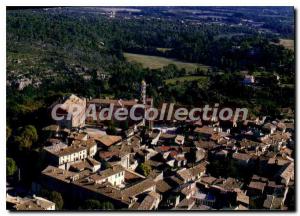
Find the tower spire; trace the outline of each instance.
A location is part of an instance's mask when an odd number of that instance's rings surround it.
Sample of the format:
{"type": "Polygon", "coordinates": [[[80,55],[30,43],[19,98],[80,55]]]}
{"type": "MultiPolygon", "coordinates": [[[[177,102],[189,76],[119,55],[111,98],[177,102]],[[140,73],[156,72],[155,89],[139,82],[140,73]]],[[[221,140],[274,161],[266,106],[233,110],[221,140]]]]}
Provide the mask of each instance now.
{"type": "MultiPolygon", "coordinates": [[[[141,86],[141,99],[142,103],[144,106],[144,111],[145,113],[146,111],[146,82],[143,80],[142,79],[141,86]]],[[[145,126],[146,125],[145,114],[144,112],[143,125],[145,126]]]]}
{"type": "Polygon", "coordinates": [[[142,79],[141,86],[141,100],[144,106],[145,104],[146,106],[146,82],[143,80],[142,79]]]}

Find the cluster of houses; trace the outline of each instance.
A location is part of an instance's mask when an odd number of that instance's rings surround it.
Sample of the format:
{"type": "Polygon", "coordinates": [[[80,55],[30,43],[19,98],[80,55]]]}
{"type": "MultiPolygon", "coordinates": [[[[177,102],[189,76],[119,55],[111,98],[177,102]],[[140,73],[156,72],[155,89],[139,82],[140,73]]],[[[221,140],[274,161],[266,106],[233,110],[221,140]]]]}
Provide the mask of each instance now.
{"type": "MultiPolygon", "coordinates": [[[[32,187],[32,194],[38,194],[39,190],[44,189],[56,191],[62,194],[65,199],[71,200],[78,205],[88,199],[95,199],[101,202],[111,202],[115,209],[140,210],[245,210],[251,209],[280,210],[289,209],[295,193],[294,178],[294,124],[289,120],[280,120],[267,118],[237,122],[193,122],[189,121],[178,124],[164,122],[164,126],[146,127],[142,124],[136,122],[123,129],[119,127],[113,135],[106,133],[105,121],[99,126],[83,122],[75,116],[70,122],[60,121],[43,129],[49,136],[45,144],[44,149],[48,164],[42,172],[40,178],[32,187]],[[183,125],[188,129],[182,130],[183,125]]],[[[89,102],[72,94],[61,102],[67,106],[71,103],[76,103],[85,106],[89,102]]],[[[22,210],[26,210],[26,206],[35,206],[22,204],[22,210]]],[[[15,204],[17,210],[20,204],[15,204]]],[[[62,115],[68,114],[61,111],[62,115]]]]}
{"type": "Polygon", "coordinates": [[[51,210],[55,210],[55,203],[48,200],[44,198],[40,197],[34,195],[33,197],[27,197],[23,198],[16,196],[12,196],[8,194],[6,196],[6,204],[8,209],[13,209],[19,211],[28,211],[26,210],[35,211],[40,211],[51,210]]]}

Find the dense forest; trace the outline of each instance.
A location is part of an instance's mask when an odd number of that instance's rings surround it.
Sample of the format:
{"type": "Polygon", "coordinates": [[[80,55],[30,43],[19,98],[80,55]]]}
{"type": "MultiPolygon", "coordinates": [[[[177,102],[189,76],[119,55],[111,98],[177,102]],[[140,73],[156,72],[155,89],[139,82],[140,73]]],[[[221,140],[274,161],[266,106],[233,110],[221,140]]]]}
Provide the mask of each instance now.
{"type": "MultiPolygon", "coordinates": [[[[268,101],[276,107],[290,106],[293,102],[293,88],[289,85],[273,88],[277,85],[271,76],[275,73],[281,76],[281,82],[288,84],[293,84],[295,75],[294,62],[294,52],[274,43],[278,40],[277,34],[261,34],[254,29],[246,26],[226,25],[221,25],[202,23],[197,26],[179,22],[178,18],[170,19],[143,18],[135,19],[127,19],[121,18],[111,19],[105,16],[98,16],[94,14],[81,14],[74,10],[45,11],[41,10],[18,10],[16,11],[8,11],[7,28],[7,37],[8,59],[8,75],[8,79],[15,78],[10,71],[20,70],[18,74],[30,74],[44,79],[42,86],[38,91],[45,95],[43,91],[52,91],[73,92],[85,96],[99,97],[99,93],[111,95],[115,97],[128,98],[138,97],[139,83],[144,78],[149,85],[149,94],[155,98],[158,105],[160,101],[170,98],[175,102],[192,105],[196,105],[198,100],[204,103],[211,103],[215,101],[228,102],[235,99],[238,103],[249,103],[249,98],[261,100],[266,105],[268,101]],[[165,85],[164,80],[185,75],[186,71],[170,66],[158,70],[152,71],[139,65],[126,62],[123,56],[124,51],[129,52],[163,56],[212,66],[209,82],[201,88],[201,84],[191,82],[176,86],[165,85]],[[240,70],[247,70],[251,73],[259,71],[265,74],[264,79],[269,79],[259,90],[243,86],[239,82],[240,70]],[[23,57],[27,54],[42,57],[37,61],[29,62],[30,68],[21,68],[22,64],[16,66],[13,61],[19,56],[23,57]],[[88,73],[93,77],[89,81],[85,80],[71,66],[75,64],[89,68],[88,73]],[[98,71],[109,74],[110,79],[100,80],[96,79],[98,71]],[[46,76],[43,70],[50,69],[60,77],[46,76]],[[158,51],[156,47],[168,47],[167,51],[163,52],[158,51]],[[227,37],[221,37],[228,34],[233,36],[227,37]],[[191,98],[183,97],[191,94],[191,98]],[[222,75],[215,72],[223,71],[222,75]]],[[[28,87],[21,94],[22,98],[26,92],[32,96],[36,96],[36,89],[28,87]]],[[[202,75],[200,68],[194,74],[202,75]]],[[[254,105],[259,106],[260,101],[255,101],[254,105]]]]}

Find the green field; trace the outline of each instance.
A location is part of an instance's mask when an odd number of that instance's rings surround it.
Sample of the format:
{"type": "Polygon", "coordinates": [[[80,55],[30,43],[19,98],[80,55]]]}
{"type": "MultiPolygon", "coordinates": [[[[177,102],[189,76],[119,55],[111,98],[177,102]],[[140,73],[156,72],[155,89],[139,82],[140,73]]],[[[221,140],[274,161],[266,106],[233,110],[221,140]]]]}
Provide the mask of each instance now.
{"type": "Polygon", "coordinates": [[[184,77],[179,77],[171,79],[165,80],[166,84],[176,84],[178,82],[185,82],[197,80],[200,81],[205,82],[207,83],[209,79],[207,76],[182,76],[184,77]]]}
{"type": "Polygon", "coordinates": [[[170,64],[174,64],[175,65],[179,68],[185,68],[186,71],[191,72],[195,71],[198,68],[206,71],[211,68],[210,67],[204,65],[193,63],[184,62],[173,59],[162,57],[146,55],[129,53],[124,53],[125,58],[130,62],[136,62],[140,63],[144,66],[142,67],[153,69],[157,69],[161,68],[170,64]]]}

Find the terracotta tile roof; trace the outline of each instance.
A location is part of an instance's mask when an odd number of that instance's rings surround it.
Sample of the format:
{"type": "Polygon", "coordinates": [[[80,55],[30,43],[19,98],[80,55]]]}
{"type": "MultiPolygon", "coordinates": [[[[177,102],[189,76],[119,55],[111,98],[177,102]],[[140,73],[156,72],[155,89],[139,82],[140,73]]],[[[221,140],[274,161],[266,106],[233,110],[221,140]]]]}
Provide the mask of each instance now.
{"type": "Polygon", "coordinates": [[[252,189],[256,189],[262,191],[263,191],[266,185],[266,183],[255,181],[251,181],[249,185],[247,186],[252,189]]]}
{"type": "Polygon", "coordinates": [[[282,122],[280,122],[277,124],[277,128],[281,130],[285,130],[286,128],[286,124],[282,122]]]}
{"type": "Polygon", "coordinates": [[[196,127],[194,130],[195,133],[201,133],[211,135],[215,132],[213,128],[212,127],[204,126],[202,127],[196,127]]]}
{"type": "Polygon", "coordinates": [[[240,142],[241,147],[250,147],[254,146],[254,147],[259,145],[261,143],[253,141],[252,140],[244,139],[240,142]]]}
{"type": "Polygon", "coordinates": [[[170,178],[174,184],[178,185],[176,186],[181,185],[184,183],[183,180],[182,180],[175,176],[171,176],[170,178]]]}
{"type": "Polygon", "coordinates": [[[294,129],[295,128],[295,124],[293,123],[285,123],[287,129],[294,129]]]}
{"type": "Polygon", "coordinates": [[[87,158],[83,161],[77,162],[72,164],[70,167],[71,168],[75,170],[81,171],[85,169],[91,169],[95,166],[100,165],[100,162],[99,162],[92,158],[87,158]]]}
{"type": "Polygon", "coordinates": [[[52,177],[59,180],[66,182],[71,182],[71,179],[75,177],[76,178],[80,177],[79,176],[77,173],[65,170],[63,170],[53,166],[49,166],[43,170],[42,173],[43,175],[52,177]]]}
{"type": "Polygon", "coordinates": [[[217,145],[214,141],[207,141],[201,140],[199,141],[195,141],[194,144],[196,147],[202,148],[208,150],[214,149],[214,148],[218,147],[218,143],[217,145]]]}
{"type": "Polygon", "coordinates": [[[280,209],[282,205],[283,200],[284,199],[280,197],[276,197],[271,195],[267,195],[267,197],[264,202],[263,205],[264,208],[271,209],[280,209]]]}
{"type": "Polygon", "coordinates": [[[240,204],[236,210],[248,211],[250,210],[246,207],[240,204]]]}
{"type": "Polygon", "coordinates": [[[251,155],[244,153],[234,153],[232,156],[232,158],[239,160],[247,161],[251,159],[253,157],[251,155]]]}
{"type": "Polygon", "coordinates": [[[217,184],[221,187],[227,191],[235,191],[241,188],[242,184],[241,182],[234,178],[228,177],[230,178],[225,179],[224,181],[219,183],[214,183],[217,184]]]}
{"type": "Polygon", "coordinates": [[[273,198],[273,196],[271,195],[267,195],[266,199],[264,200],[263,207],[269,209],[270,209],[272,204],[273,198]]]}
{"type": "Polygon", "coordinates": [[[283,198],[281,197],[274,197],[272,204],[272,209],[280,209],[283,202],[283,198]]]}
{"type": "Polygon", "coordinates": [[[252,180],[256,181],[267,182],[268,182],[268,178],[262,177],[257,175],[253,175],[252,178],[252,180]]]}
{"type": "Polygon", "coordinates": [[[100,151],[99,154],[100,158],[104,159],[108,159],[114,156],[117,156],[119,153],[119,151],[100,151]]]}
{"type": "Polygon", "coordinates": [[[105,135],[101,137],[96,139],[98,141],[102,144],[108,147],[112,145],[117,143],[118,142],[122,140],[122,137],[121,136],[105,135]]]}
{"type": "Polygon", "coordinates": [[[7,194],[6,201],[7,202],[13,204],[14,204],[14,208],[19,211],[32,211],[37,210],[39,211],[46,210],[54,206],[56,204],[44,198],[40,197],[34,196],[31,198],[27,197],[23,198],[19,197],[15,197],[8,195],[7,194]]]}
{"type": "Polygon", "coordinates": [[[177,156],[178,152],[176,151],[171,151],[169,155],[170,156],[173,158],[176,156],[177,156]]]}
{"type": "Polygon", "coordinates": [[[156,190],[160,193],[164,193],[171,190],[173,188],[172,185],[168,184],[168,182],[164,180],[159,180],[156,184],[156,190]]]}
{"type": "Polygon", "coordinates": [[[87,138],[87,134],[85,133],[73,133],[68,137],[76,140],[85,140],[83,139],[87,138]]]}
{"type": "Polygon", "coordinates": [[[126,199],[122,197],[122,192],[121,190],[110,185],[110,183],[96,184],[92,181],[93,182],[88,181],[89,177],[85,178],[83,178],[73,182],[73,184],[79,187],[82,187],[86,189],[102,195],[119,201],[127,205],[129,205],[130,201],[129,199],[126,199]]]}
{"type": "Polygon", "coordinates": [[[129,181],[136,180],[144,179],[145,177],[141,175],[140,175],[137,173],[127,170],[125,170],[125,176],[124,174],[125,181],[129,181]]]}
{"type": "Polygon", "coordinates": [[[201,177],[201,182],[209,184],[213,184],[216,180],[216,178],[211,176],[205,176],[201,177]]]}
{"type": "Polygon", "coordinates": [[[155,202],[159,201],[160,197],[161,196],[157,193],[153,191],[149,193],[144,199],[141,203],[139,207],[136,209],[141,210],[151,210],[153,207],[155,203],[155,202]]]}
{"type": "Polygon", "coordinates": [[[290,161],[286,159],[284,159],[280,157],[274,157],[276,158],[271,158],[268,160],[268,164],[277,164],[279,166],[283,166],[290,163],[290,161]]]}
{"type": "Polygon", "coordinates": [[[177,171],[177,173],[183,180],[188,181],[195,178],[197,176],[201,173],[205,171],[206,170],[205,165],[201,163],[202,164],[199,164],[193,167],[188,169],[184,169],[177,171]]]}
{"type": "Polygon", "coordinates": [[[196,176],[203,172],[205,172],[206,168],[205,164],[201,163],[202,164],[199,164],[189,169],[189,170],[191,174],[191,175],[196,176]]]}
{"type": "Polygon", "coordinates": [[[50,125],[48,126],[43,128],[42,130],[45,131],[51,131],[58,132],[60,127],[58,126],[60,125],[50,125]]]}
{"type": "Polygon", "coordinates": [[[241,193],[237,193],[237,201],[241,202],[245,204],[249,205],[249,196],[245,195],[247,194],[241,193]]]}
{"type": "Polygon", "coordinates": [[[58,144],[54,144],[53,146],[45,147],[44,149],[49,152],[59,157],[82,151],[86,149],[88,149],[96,145],[95,141],[93,139],[89,139],[86,141],[74,140],[70,146],[60,143],[58,144]]]}
{"type": "Polygon", "coordinates": [[[139,194],[140,194],[154,186],[155,188],[156,183],[151,179],[146,179],[128,188],[125,188],[122,192],[122,196],[125,197],[133,197],[139,194]]]}
{"type": "Polygon", "coordinates": [[[114,175],[123,171],[125,171],[125,169],[120,165],[117,165],[113,166],[113,167],[102,171],[98,174],[96,175],[100,176],[101,179],[106,178],[110,176],[114,175]]]}
{"type": "Polygon", "coordinates": [[[282,170],[281,169],[279,173],[281,178],[282,178],[286,181],[288,181],[292,178],[294,178],[294,164],[293,162],[291,163],[286,167],[285,166],[282,170]]]}
{"type": "Polygon", "coordinates": [[[188,169],[184,169],[180,170],[176,173],[178,174],[181,179],[182,177],[182,179],[187,181],[192,179],[193,177],[191,173],[188,169]]]}
{"type": "Polygon", "coordinates": [[[184,199],[179,203],[175,209],[178,210],[182,209],[183,210],[188,210],[195,204],[195,200],[193,198],[187,199],[186,198],[184,199]]]}
{"type": "Polygon", "coordinates": [[[162,133],[159,138],[162,139],[175,139],[176,137],[176,135],[174,134],[162,133]]]}
{"type": "Polygon", "coordinates": [[[75,163],[70,166],[70,169],[80,171],[85,169],[86,167],[86,165],[84,161],[80,161],[80,162],[75,163]]]}
{"type": "Polygon", "coordinates": [[[154,149],[159,152],[166,152],[172,150],[176,150],[179,148],[175,146],[160,146],[154,149]]]}
{"type": "Polygon", "coordinates": [[[19,211],[37,211],[46,210],[40,206],[36,201],[32,200],[27,200],[22,203],[15,205],[15,209],[19,211]]]}

